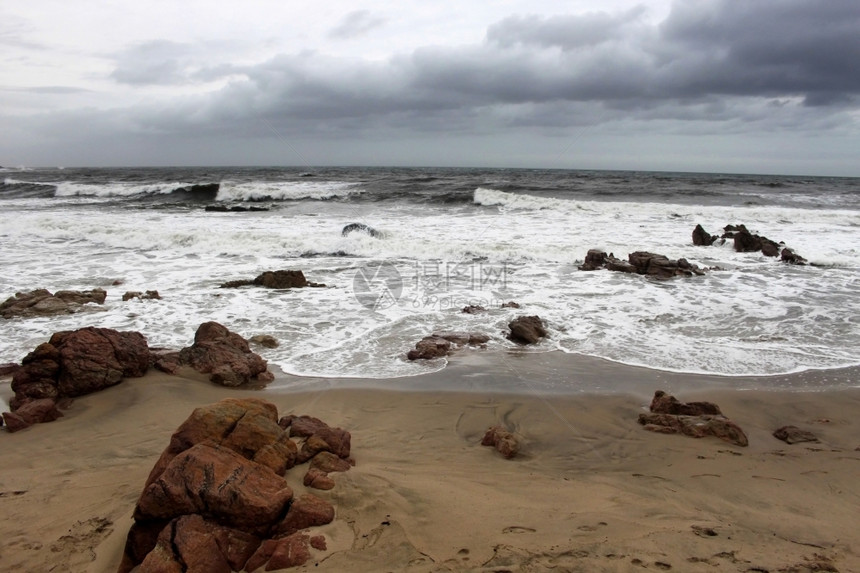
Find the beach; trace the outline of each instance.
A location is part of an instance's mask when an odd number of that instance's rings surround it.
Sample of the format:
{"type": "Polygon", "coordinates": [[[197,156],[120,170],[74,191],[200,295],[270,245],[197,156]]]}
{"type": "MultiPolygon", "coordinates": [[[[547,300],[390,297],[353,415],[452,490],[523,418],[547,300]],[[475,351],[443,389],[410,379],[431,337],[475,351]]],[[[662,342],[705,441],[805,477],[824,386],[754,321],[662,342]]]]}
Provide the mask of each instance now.
{"type": "MultiPolygon", "coordinates": [[[[297,571],[837,571],[860,571],[857,507],[860,496],[859,388],[835,388],[834,377],[857,381],[857,369],[790,374],[772,389],[736,389],[745,385],[736,379],[720,388],[705,376],[654,371],[559,353],[486,356],[476,352],[454,357],[445,369],[425,376],[386,380],[309,379],[298,385],[282,372],[266,390],[226,389],[195,376],[169,376],[155,371],[74,401],[60,420],[13,434],[2,432],[3,469],[0,478],[0,570],[110,572],[119,565],[133,509],[148,474],[175,429],[196,407],[230,397],[257,397],[273,402],[281,414],[309,414],[352,432],[353,469],[335,476],[335,489],[315,493],[336,506],[336,521],[313,531],[326,537],[327,547],[297,571]],[[749,447],[739,447],[711,437],[700,439],[649,432],[636,422],[658,388],[671,392],[683,401],[711,400],[748,433],[749,447]],[[521,440],[521,454],[509,460],[479,443],[486,429],[500,423],[521,440]],[[528,379],[568,376],[570,389],[578,378],[588,379],[590,391],[549,393],[529,390],[528,379]],[[770,434],[784,424],[811,430],[821,441],[788,445],[770,434]],[[601,378],[609,392],[592,388],[601,378]]],[[[300,477],[287,477],[297,494],[304,491],[300,477]]],[[[9,378],[0,382],[0,394],[10,399],[9,378]]]]}

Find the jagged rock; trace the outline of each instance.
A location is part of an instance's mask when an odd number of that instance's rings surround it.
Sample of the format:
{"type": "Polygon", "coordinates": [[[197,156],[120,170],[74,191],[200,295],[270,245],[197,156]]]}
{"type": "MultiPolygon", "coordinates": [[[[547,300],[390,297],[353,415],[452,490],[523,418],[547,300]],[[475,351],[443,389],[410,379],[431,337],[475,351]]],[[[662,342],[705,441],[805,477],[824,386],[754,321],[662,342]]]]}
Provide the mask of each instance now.
{"type": "Polygon", "coordinates": [[[248,460],[229,448],[208,443],[199,443],[175,456],[159,475],[145,488],[134,511],[135,521],[156,520],[169,520],[186,514],[199,513],[220,524],[256,534],[264,534],[283,513],[294,495],[284,478],[265,467],[248,460]]]}
{"type": "Polygon", "coordinates": [[[279,426],[289,431],[291,437],[309,437],[321,429],[330,427],[325,423],[317,418],[305,415],[298,416],[296,415],[289,415],[281,418],[278,422],[279,426]]]}
{"type": "Polygon", "coordinates": [[[711,235],[699,224],[697,224],[692,233],[692,240],[694,245],[699,246],[710,246],[719,238],[715,235],[711,235]]]}
{"type": "Polygon", "coordinates": [[[223,283],[220,288],[235,288],[243,286],[261,286],[274,289],[285,289],[309,287],[323,287],[326,285],[307,281],[301,270],[279,270],[277,271],[266,271],[259,275],[254,280],[236,280],[223,283]]]}
{"type": "Polygon", "coordinates": [[[235,387],[249,383],[253,379],[262,382],[271,381],[274,377],[267,369],[267,362],[257,354],[252,352],[246,340],[239,335],[230,331],[225,327],[215,322],[209,322],[201,324],[195,335],[194,345],[181,349],[179,356],[182,364],[190,366],[202,374],[210,374],[210,381],[224,386],[235,387]]]}
{"type": "Polygon", "coordinates": [[[310,468],[318,470],[325,473],[338,472],[344,472],[349,470],[352,466],[350,462],[328,451],[324,451],[319,453],[310,460],[310,468]]]}
{"type": "Polygon", "coordinates": [[[197,408],[177,429],[171,437],[170,442],[151,472],[147,485],[161,473],[176,456],[195,445],[206,442],[229,448],[246,458],[266,466],[280,476],[295,465],[298,449],[287,433],[277,422],[277,411],[274,405],[262,400],[250,398],[245,399],[227,398],[216,403],[197,408]]]}
{"type": "Polygon", "coordinates": [[[57,407],[55,400],[48,398],[30,400],[24,403],[13,412],[6,412],[2,414],[7,427],[8,431],[15,432],[37,423],[44,423],[53,421],[63,416],[57,407]]]}
{"type": "Polygon", "coordinates": [[[819,442],[818,438],[811,432],[790,425],[779,428],[773,432],[773,436],[789,444],[805,442],[819,442]]]}
{"type": "Polygon", "coordinates": [[[519,451],[520,445],[515,435],[505,429],[501,426],[495,426],[488,429],[481,441],[481,445],[494,447],[505,459],[510,459],[516,456],[519,451]]]}
{"type": "MultiPolygon", "coordinates": [[[[49,342],[41,344],[24,358],[21,366],[13,375],[11,387],[15,394],[10,403],[13,414],[33,401],[50,400],[52,404],[64,398],[80,396],[103,389],[116,384],[126,377],[138,377],[144,375],[149,366],[150,355],[146,339],[138,332],[120,332],[110,329],[88,327],[74,331],[60,332],[53,335],[49,342]]],[[[32,406],[9,425],[16,425],[20,421],[29,424],[52,421],[58,417],[54,408],[47,407],[45,402],[39,408],[32,406]]]]}
{"type": "Polygon", "coordinates": [[[229,573],[242,570],[260,545],[260,539],[256,536],[211,522],[196,514],[181,516],[170,522],[159,535],[155,547],[143,561],[137,571],[141,573],[158,573],[172,570],[205,573],[229,573]]]}
{"type": "Polygon", "coordinates": [[[795,253],[789,248],[784,248],[781,253],[781,261],[789,264],[802,265],[807,265],[807,260],[801,256],[795,253]]]}
{"type": "Polygon", "coordinates": [[[336,485],[334,481],[326,472],[313,468],[309,468],[303,480],[303,486],[321,490],[332,490],[336,485]]]}
{"type": "Polygon", "coordinates": [[[290,505],[289,510],[284,518],[273,530],[276,537],[287,536],[299,531],[312,527],[325,525],[333,521],[335,513],[334,507],[328,502],[312,494],[304,494],[299,497],[290,505]]]}
{"type": "Polygon", "coordinates": [[[579,270],[588,271],[603,269],[607,261],[607,254],[604,252],[597,249],[589,249],[584,260],[583,264],[578,267],[579,270]]]}
{"type": "Polygon", "coordinates": [[[642,251],[637,251],[628,255],[628,260],[635,268],[637,273],[665,279],[681,276],[703,275],[705,273],[696,266],[689,263],[686,259],[672,260],[663,255],[642,251]]]}
{"type": "Polygon", "coordinates": [[[548,335],[540,316],[521,316],[516,318],[509,323],[510,332],[507,338],[520,344],[535,344],[548,335]]]}
{"type": "Polygon", "coordinates": [[[43,316],[61,314],[73,313],[83,305],[92,303],[102,305],[106,297],[106,291],[98,288],[88,291],[57,291],[54,295],[44,288],[28,292],[19,292],[0,304],[0,315],[4,318],[43,316]]]}
{"type": "Polygon", "coordinates": [[[462,309],[461,313],[472,314],[476,314],[484,312],[487,310],[485,307],[478,305],[468,305],[462,309]]]}
{"type": "Polygon", "coordinates": [[[266,348],[277,348],[279,344],[278,340],[273,337],[274,336],[263,334],[259,334],[251,337],[249,342],[257,344],[266,348]]]}
{"type": "Polygon", "coordinates": [[[673,396],[669,395],[663,391],[656,391],[650,406],[650,411],[654,413],[663,413],[667,414],[696,416],[703,415],[722,415],[722,413],[717,405],[709,402],[695,402],[683,403],[679,401],[673,396]]]}
{"type": "Polygon", "coordinates": [[[122,301],[128,301],[133,299],[146,300],[160,300],[161,297],[157,290],[148,290],[143,293],[139,291],[127,291],[122,297],[122,301]]]}
{"type": "Polygon", "coordinates": [[[347,431],[340,428],[325,427],[319,429],[306,439],[298,453],[297,460],[298,463],[303,463],[311,459],[318,454],[325,451],[344,459],[348,458],[350,454],[351,442],[351,434],[347,431]]]}
{"type": "Polygon", "coordinates": [[[722,416],[690,416],[653,413],[639,415],[638,422],[648,430],[660,433],[678,433],[697,438],[708,436],[714,436],[730,443],[744,447],[748,445],[748,439],[740,427],[730,420],[722,416]]]}

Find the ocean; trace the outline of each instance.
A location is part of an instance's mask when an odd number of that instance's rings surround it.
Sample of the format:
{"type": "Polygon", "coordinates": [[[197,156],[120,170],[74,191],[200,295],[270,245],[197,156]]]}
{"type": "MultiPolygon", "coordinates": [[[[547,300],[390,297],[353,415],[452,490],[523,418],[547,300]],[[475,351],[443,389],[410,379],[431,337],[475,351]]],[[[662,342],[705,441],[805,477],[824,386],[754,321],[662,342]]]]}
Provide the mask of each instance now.
{"type": "Polygon", "coordinates": [[[659,370],[732,376],[770,375],[860,365],[860,179],[783,176],[556,170],[429,168],[242,168],[2,169],[0,173],[0,300],[20,291],[105,288],[109,295],[104,306],[88,305],[75,314],[42,318],[0,320],[0,362],[16,362],[53,333],[91,325],[143,332],[152,347],[181,348],[191,343],[198,324],[214,319],[247,338],[266,333],[281,341],[276,349],[254,349],[288,373],[302,376],[390,378],[419,375],[445,368],[446,360],[408,362],[404,355],[422,337],[438,330],[480,331],[490,336],[487,352],[518,348],[504,337],[510,320],[519,315],[539,315],[548,325],[549,338],[527,352],[561,351],[659,370]],[[587,272],[577,268],[592,247],[623,257],[636,250],[651,251],[713,269],[702,276],[664,280],[603,270],[587,272]],[[811,263],[805,266],[789,265],[757,253],[736,253],[730,244],[694,247],[690,234],[697,223],[715,235],[726,225],[743,223],[754,232],[784,243],[811,263]],[[256,288],[222,289],[221,283],[279,269],[298,269],[325,288],[274,290],[256,288]],[[159,290],[162,300],[120,300],[126,291],[159,290]],[[367,225],[378,233],[342,230],[352,223],[367,225]],[[483,305],[487,312],[463,314],[466,305],[483,305]],[[510,300],[521,304],[521,309],[500,307],[510,300]]]}

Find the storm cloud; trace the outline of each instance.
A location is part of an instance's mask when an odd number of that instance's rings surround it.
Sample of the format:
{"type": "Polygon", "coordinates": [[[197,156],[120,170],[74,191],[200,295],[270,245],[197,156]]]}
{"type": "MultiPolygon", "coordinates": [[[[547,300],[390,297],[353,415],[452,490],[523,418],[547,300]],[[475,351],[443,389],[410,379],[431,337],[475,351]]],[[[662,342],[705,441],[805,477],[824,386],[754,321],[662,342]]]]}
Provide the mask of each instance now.
{"type": "MultiPolygon", "coordinates": [[[[379,60],[328,55],[320,51],[281,54],[253,64],[212,59],[206,46],[157,40],[129,47],[116,55],[111,80],[130,86],[211,85],[211,89],[183,94],[170,94],[126,107],[103,110],[100,125],[121,125],[130,133],[192,138],[196,135],[264,139],[276,133],[310,138],[421,138],[425,134],[515,137],[518,132],[551,137],[566,137],[585,126],[605,126],[607,130],[724,136],[747,132],[832,133],[856,137],[860,86],[860,3],[838,0],[759,0],[755,2],[710,0],[674,2],[667,17],[658,23],[648,20],[646,8],[556,16],[521,15],[505,17],[487,26],[485,36],[465,45],[429,45],[379,60]],[[115,115],[122,121],[103,121],[115,115]]],[[[332,37],[347,38],[363,35],[384,24],[383,17],[361,10],[347,14],[330,32],[332,37]]],[[[44,129],[70,121],[68,109],[33,123],[44,129]]]]}

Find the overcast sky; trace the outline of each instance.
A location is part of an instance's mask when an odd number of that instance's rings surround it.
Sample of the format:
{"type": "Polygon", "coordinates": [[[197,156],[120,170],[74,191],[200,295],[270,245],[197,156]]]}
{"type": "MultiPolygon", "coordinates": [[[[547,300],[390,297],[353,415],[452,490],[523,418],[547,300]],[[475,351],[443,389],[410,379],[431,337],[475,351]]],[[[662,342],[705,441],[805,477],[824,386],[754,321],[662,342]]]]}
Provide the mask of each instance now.
{"type": "Polygon", "coordinates": [[[190,0],[106,1],[30,0],[0,4],[0,165],[64,166],[143,165],[394,165],[592,168],[764,173],[860,175],[860,3],[856,0],[689,0],[638,2],[622,0],[510,0],[463,2],[450,0],[246,1],[190,0]]]}

